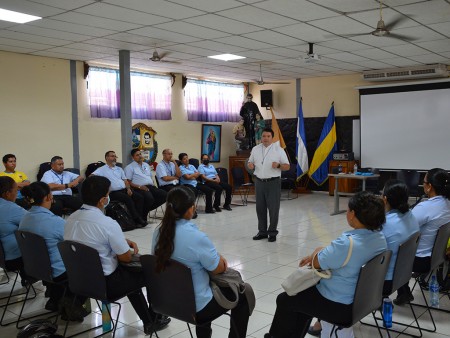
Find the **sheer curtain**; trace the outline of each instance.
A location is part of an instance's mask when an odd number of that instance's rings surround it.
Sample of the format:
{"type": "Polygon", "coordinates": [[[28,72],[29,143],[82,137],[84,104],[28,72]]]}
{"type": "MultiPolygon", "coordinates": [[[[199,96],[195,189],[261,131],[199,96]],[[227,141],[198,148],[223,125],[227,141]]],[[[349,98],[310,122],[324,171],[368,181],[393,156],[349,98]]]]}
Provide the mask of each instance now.
{"type": "Polygon", "coordinates": [[[188,79],[185,89],[185,105],[187,112],[189,121],[222,122],[235,122],[239,121],[240,117],[239,113],[241,108],[244,97],[244,86],[241,84],[231,84],[215,82],[188,79]]]}
{"type": "MultiPolygon", "coordinates": [[[[130,72],[132,119],[171,120],[171,78],[168,76],[162,76],[143,73],[130,72]]],[[[117,70],[92,67],[89,72],[89,96],[91,117],[96,118],[120,118],[120,94],[119,73],[117,70]]]]}

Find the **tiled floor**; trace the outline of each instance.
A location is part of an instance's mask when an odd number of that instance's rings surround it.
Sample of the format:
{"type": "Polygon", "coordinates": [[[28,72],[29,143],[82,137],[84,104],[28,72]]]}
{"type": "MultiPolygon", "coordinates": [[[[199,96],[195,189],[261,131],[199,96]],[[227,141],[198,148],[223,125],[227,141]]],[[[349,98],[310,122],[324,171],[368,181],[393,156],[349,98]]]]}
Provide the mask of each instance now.
{"type": "MultiPolygon", "coordinates": [[[[257,224],[254,203],[247,206],[235,206],[231,212],[225,211],[211,215],[200,212],[196,223],[212,240],[221,254],[228,260],[229,265],[241,271],[245,280],[253,286],[257,299],[255,311],[250,318],[248,329],[248,337],[262,337],[268,330],[276,307],[275,298],[282,290],[280,284],[297,266],[299,257],[309,254],[315,247],[326,245],[344,231],[348,229],[345,219],[345,214],[330,216],[333,205],[333,199],[323,192],[307,195],[300,195],[298,199],[282,201],[280,210],[279,235],[275,244],[264,241],[254,241],[250,238],[257,233],[257,224]]],[[[123,299],[123,305],[116,337],[143,337],[142,324],[126,299],[123,299]]],[[[152,234],[157,224],[153,223],[144,228],[125,233],[127,237],[137,242],[142,253],[149,253],[152,234]]],[[[450,337],[450,323],[448,314],[433,312],[437,325],[437,333],[424,332],[424,337],[450,337]]],[[[185,323],[173,320],[167,328],[159,332],[159,337],[189,337],[185,323]]],[[[224,316],[213,322],[213,337],[227,337],[229,325],[227,317],[224,316]]],[[[82,329],[101,322],[101,317],[98,312],[88,316],[82,324],[70,324],[70,333],[74,333],[82,329]]],[[[355,336],[359,338],[378,337],[376,329],[358,324],[354,328],[355,336]]],[[[403,320],[412,322],[411,316],[406,307],[394,307],[394,320],[403,320]]],[[[28,311],[42,309],[46,300],[42,293],[27,306],[28,311]]],[[[0,338],[15,337],[18,331],[13,325],[0,328],[0,338]]],[[[20,310],[20,303],[8,308],[7,318],[13,319],[20,310]]],[[[430,327],[429,318],[421,308],[416,312],[421,315],[420,322],[425,327],[430,327]]],[[[450,309],[449,299],[441,298],[442,306],[450,309]]],[[[8,286],[2,285],[0,289],[0,296],[7,292],[8,286]]],[[[345,208],[348,199],[341,198],[341,208],[345,208]]],[[[60,334],[65,322],[60,321],[60,334]]],[[[93,301],[93,309],[99,310],[93,301]]],[[[82,336],[93,337],[94,333],[82,336]]],[[[416,299],[420,299],[416,293],[416,299]]]]}

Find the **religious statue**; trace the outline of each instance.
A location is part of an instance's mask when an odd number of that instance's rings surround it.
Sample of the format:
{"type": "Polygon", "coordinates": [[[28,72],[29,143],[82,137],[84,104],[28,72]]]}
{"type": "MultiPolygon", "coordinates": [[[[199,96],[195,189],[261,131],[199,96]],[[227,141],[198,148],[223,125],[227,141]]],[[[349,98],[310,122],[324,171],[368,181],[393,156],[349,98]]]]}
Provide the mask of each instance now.
{"type": "Polygon", "coordinates": [[[248,149],[248,140],[246,137],[246,131],[244,125],[244,120],[242,119],[234,126],[233,131],[234,136],[235,134],[235,138],[236,150],[244,150],[248,149]]]}
{"type": "Polygon", "coordinates": [[[248,93],[247,98],[247,102],[244,103],[240,111],[240,114],[244,120],[244,126],[246,131],[246,135],[249,144],[249,148],[252,149],[256,145],[255,140],[255,132],[256,114],[260,114],[259,108],[258,108],[257,104],[252,101],[253,95],[248,93]]]}
{"type": "Polygon", "coordinates": [[[259,113],[256,114],[255,133],[255,141],[256,145],[260,144],[261,142],[262,134],[265,127],[265,122],[261,114],[259,113]]]}

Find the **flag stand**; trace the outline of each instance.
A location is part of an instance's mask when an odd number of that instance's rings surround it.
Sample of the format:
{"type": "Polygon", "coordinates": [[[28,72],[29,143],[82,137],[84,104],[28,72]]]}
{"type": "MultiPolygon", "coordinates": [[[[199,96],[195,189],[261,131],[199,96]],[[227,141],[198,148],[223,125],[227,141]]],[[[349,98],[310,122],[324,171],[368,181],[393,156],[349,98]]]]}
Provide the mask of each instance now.
{"type": "Polygon", "coordinates": [[[293,193],[302,194],[309,194],[313,192],[307,188],[310,179],[308,175],[305,175],[300,178],[300,179],[296,181],[296,188],[292,191],[293,193]]]}

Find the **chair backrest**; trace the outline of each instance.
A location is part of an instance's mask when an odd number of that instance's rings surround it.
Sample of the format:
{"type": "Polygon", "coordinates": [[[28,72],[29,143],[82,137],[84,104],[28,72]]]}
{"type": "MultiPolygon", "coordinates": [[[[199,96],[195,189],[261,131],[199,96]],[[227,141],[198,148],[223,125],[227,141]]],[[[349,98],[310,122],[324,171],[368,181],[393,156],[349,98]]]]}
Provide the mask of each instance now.
{"type": "Polygon", "coordinates": [[[446,223],[439,228],[435,241],[432,252],[431,258],[430,271],[434,270],[445,261],[446,257],[446,251],[447,245],[450,235],[450,223],[446,223]]]}
{"type": "Polygon", "coordinates": [[[96,249],[78,242],[66,240],[57,244],[66,269],[68,280],[70,290],[75,294],[101,300],[107,300],[106,283],[99,255],[96,249]]]}
{"type": "Polygon", "coordinates": [[[391,293],[395,291],[410,280],[412,273],[413,265],[418,245],[419,244],[420,232],[416,232],[409,237],[405,242],[400,245],[398,251],[396,260],[394,268],[394,273],[392,283],[392,289],[391,293]]]}
{"type": "Polygon", "coordinates": [[[49,162],[44,162],[39,165],[39,169],[37,175],[37,181],[40,181],[42,178],[45,172],[51,169],[51,163],[49,162]]]}
{"type": "Polygon", "coordinates": [[[227,169],[222,167],[217,167],[216,170],[220,179],[220,181],[224,183],[228,183],[228,173],[227,169]]]}
{"type": "Polygon", "coordinates": [[[7,270],[6,267],[5,256],[3,246],[1,242],[1,239],[0,241],[0,268],[4,269],[5,271],[7,270]]]}
{"type": "Polygon", "coordinates": [[[197,170],[199,166],[199,164],[200,164],[198,159],[194,158],[189,158],[189,164],[193,165],[197,170]]]}
{"type": "Polygon", "coordinates": [[[188,323],[196,325],[196,311],[194,291],[191,272],[190,268],[181,263],[171,259],[168,266],[160,273],[156,273],[156,256],[152,255],[142,255],[140,258],[143,269],[146,286],[150,290],[152,307],[155,312],[167,315],[188,323]]]}
{"type": "Polygon", "coordinates": [[[232,170],[231,171],[233,179],[233,183],[235,188],[238,188],[245,183],[245,180],[243,168],[239,167],[234,167],[230,169],[232,170]]]}
{"type": "Polygon", "coordinates": [[[358,281],[356,287],[352,311],[352,325],[380,307],[382,302],[382,294],[384,281],[392,253],[389,249],[377,255],[361,267],[358,281]]]}
{"type": "Polygon", "coordinates": [[[101,161],[97,161],[99,162],[90,163],[87,167],[85,172],[85,176],[86,178],[90,176],[96,169],[105,165],[105,163],[101,161]]]}
{"type": "Polygon", "coordinates": [[[397,177],[398,179],[403,181],[407,185],[410,197],[411,196],[418,196],[419,192],[420,177],[420,173],[416,170],[400,170],[398,173],[397,177]]]}
{"type": "Polygon", "coordinates": [[[65,168],[64,171],[67,171],[75,174],[80,175],[80,169],[76,168],[65,168]]]}
{"type": "Polygon", "coordinates": [[[51,282],[53,281],[50,257],[49,258],[48,248],[44,238],[36,234],[27,231],[15,230],[15,236],[21,253],[24,266],[24,270],[27,276],[40,280],[51,282]]]}

